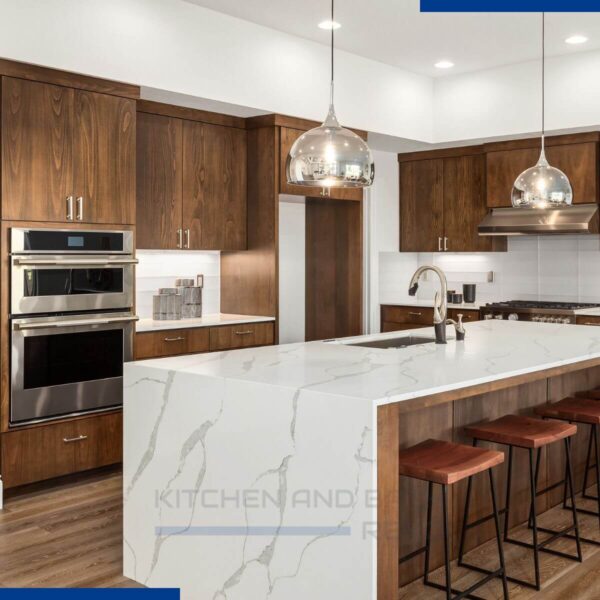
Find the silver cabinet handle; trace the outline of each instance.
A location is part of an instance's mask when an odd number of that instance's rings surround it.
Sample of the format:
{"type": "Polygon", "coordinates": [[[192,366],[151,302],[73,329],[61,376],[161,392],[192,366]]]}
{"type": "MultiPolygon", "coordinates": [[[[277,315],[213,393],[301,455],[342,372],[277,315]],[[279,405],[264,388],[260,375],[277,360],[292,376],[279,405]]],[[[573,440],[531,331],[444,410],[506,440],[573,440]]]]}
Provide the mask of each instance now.
{"type": "Polygon", "coordinates": [[[247,330],[243,331],[234,331],[234,334],[237,335],[246,335],[251,334],[254,332],[251,330],[247,330]]]}
{"type": "Polygon", "coordinates": [[[63,442],[65,443],[69,443],[78,442],[88,439],[88,435],[79,435],[79,436],[71,438],[63,438],[63,442]]]}
{"type": "Polygon", "coordinates": [[[83,197],[79,196],[81,197],[77,197],[76,202],[76,218],[79,222],[83,220],[83,197]]]}
{"type": "Polygon", "coordinates": [[[184,248],[189,249],[190,247],[190,229],[188,228],[186,229],[185,230],[185,239],[184,248]]]}
{"type": "Polygon", "coordinates": [[[177,228],[177,248],[182,248],[183,246],[183,231],[180,227],[178,230],[177,228]]]}
{"type": "Polygon", "coordinates": [[[442,238],[440,237],[438,237],[438,251],[442,252],[441,242],[442,244],[442,238]]]}
{"type": "Polygon", "coordinates": [[[73,221],[73,196],[68,196],[66,199],[66,220],[71,221],[73,221]]]}
{"type": "Polygon", "coordinates": [[[408,312],[409,315],[414,316],[422,316],[422,313],[420,312],[408,312]]]}
{"type": "Polygon", "coordinates": [[[185,337],[183,337],[179,336],[179,337],[170,338],[166,337],[164,339],[165,342],[169,342],[184,341],[185,339],[185,337]]]}
{"type": "Polygon", "coordinates": [[[446,237],[444,237],[444,251],[447,251],[448,249],[447,244],[448,238],[446,237]]]}

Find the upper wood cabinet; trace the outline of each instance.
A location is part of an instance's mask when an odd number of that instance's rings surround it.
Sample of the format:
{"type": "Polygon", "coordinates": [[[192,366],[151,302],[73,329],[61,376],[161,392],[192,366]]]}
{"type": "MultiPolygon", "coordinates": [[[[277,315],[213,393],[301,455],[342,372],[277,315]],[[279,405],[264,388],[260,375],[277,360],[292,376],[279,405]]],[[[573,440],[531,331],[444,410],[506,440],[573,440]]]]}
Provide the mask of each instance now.
{"type": "Polygon", "coordinates": [[[479,147],[461,149],[462,155],[455,150],[448,152],[430,152],[422,153],[430,158],[419,159],[418,153],[400,156],[400,250],[411,252],[479,252],[505,249],[505,238],[480,237],[476,228],[486,213],[485,196],[485,159],[479,147]]]}
{"type": "Polygon", "coordinates": [[[134,224],[135,172],[135,100],[126,98],[10,77],[2,77],[2,146],[2,218],[33,221],[134,224]]]}
{"type": "Polygon", "coordinates": [[[139,112],[137,122],[137,183],[136,206],[136,243],[138,247],[149,249],[177,249],[182,239],[182,178],[183,162],[182,157],[183,145],[182,141],[183,121],[180,119],[139,112]]]}
{"type": "MultiPolygon", "coordinates": [[[[573,203],[598,203],[598,133],[585,133],[563,136],[546,137],[546,156],[551,165],[563,171],[569,179],[573,190],[573,203]]],[[[540,139],[533,139],[485,144],[487,180],[487,207],[511,207],[511,194],[514,182],[520,173],[536,164],[540,151],[540,139]]]]}
{"type": "Polygon", "coordinates": [[[319,197],[323,196],[327,198],[335,199],[360,201],[363,197],[363,190],[360,188],[329,188],[329,194],[324,194],[324,188],[292,185],[287,183],[286,168],[287,159],[290,150],[293,144],[306,130],[285,127],[280,127],[280,154],[279,167],[280,193],[284,194],[297,195],[309,197],[319,197]]]}
{"type": "MultiPolygon", "coordinates": [[[[169,249],[242,250],[246,248],[247,149],[246,132],[241,128],[159,114],[140,112],[138,116],[137,155],[137,247],[149,249],[169,249]]],[[[177,107],[159,106],[164,113],[169,107],[176,113],[177,107]]],[[[186,115],[195,113],[186,108],[186,115]]]]}

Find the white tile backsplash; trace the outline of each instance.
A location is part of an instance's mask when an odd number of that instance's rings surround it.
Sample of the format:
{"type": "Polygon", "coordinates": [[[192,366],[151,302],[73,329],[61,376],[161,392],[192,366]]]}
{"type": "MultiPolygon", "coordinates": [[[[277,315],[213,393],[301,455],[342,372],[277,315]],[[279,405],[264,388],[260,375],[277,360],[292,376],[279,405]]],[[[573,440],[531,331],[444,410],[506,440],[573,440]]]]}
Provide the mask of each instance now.
{"type": "Polygon", "coordinates": [[[136,253],[139,263],[136,268],[136,308],[139,318],[148,318],[152,316],[152,297],[160,287],[173,287],[176,278],[191,278],[195,279],[198,274],[204,274],[203,305],[203,314],[214,314],[220,312],[220,252],[138,250],[136,253]]]}
{"type": "MultiPolygon", "coordinates": [[[[447,275],[449,288],[462,293],[462,283],[477,283],[477,302],[485,302],[518,299],[594,302],[600,302],[600,236],[594,235],[568,236],[522,236],[508,238],[508,251],[504,253],[476,253],[472,254],[384,252],[379,254],[379,303],[407,301],[406,292],[411,275],[418,266],[424,264],[433,264],[441,268],[447,275]],[[494,272],[494,281],[490,283],[485,282],[485,273],[494,272]]],[[[420,285],[417,297],[421,299],[432,299],[437,283],[432,276],[420,285]]]]}

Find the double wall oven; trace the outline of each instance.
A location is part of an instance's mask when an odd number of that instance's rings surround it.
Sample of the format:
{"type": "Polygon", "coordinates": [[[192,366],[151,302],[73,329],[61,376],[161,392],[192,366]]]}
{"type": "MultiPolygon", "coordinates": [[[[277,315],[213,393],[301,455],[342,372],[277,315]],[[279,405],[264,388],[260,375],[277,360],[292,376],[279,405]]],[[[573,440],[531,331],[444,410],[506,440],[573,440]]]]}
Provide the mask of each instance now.
{"type": "Polygon", "coordinates": [[[107,410],[122,405],[123,363],[132,359],[134,326],[134,272],[136,261],[133,251],[133,233],[129,231],[90,231],[12,228],[11,232],[10,277],[11,379],[10,422],[13,426],[95,411],[107,410]]]}

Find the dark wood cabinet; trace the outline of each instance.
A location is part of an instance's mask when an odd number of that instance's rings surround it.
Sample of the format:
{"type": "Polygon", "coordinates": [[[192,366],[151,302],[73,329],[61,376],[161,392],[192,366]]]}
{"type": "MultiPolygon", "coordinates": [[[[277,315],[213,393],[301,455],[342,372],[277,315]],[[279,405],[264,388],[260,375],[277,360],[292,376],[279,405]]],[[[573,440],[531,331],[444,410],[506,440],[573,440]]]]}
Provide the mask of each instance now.
{"type": "Polygon", "coordinates": [[[131,99],[9,77],[2,77],[2,219],[65,222],[133,224],[135,216],[135,100],[131,99]]]}
{"type": "Polygon", "coordinates": [[[2,77],[1,139],[2,143],[2,219],[48,221],[66,221],[69,203],[73,204],[73,146],[72,142],[74,90],[69,88],[7,77],[2,77]]]}
{"type": "Polygon", "coordinates": [[[237,325],[214,327],[210,327],[210,351],[218,351],[259,346],[270,345],[274,343],[274,324],[271,322],[263,323],[241,323],[237,325]]]}
{"type": "Polygon", "coordinates": [[[192,249],[221,250],[239,250],[246,248],[246,132],[240,129],[218,125],[188,121],[184,121],[183,128],[183,209],[184,247],[192,249]]]}
{"type": "MultiPolygon", "coordinates": [[[[161,114],[139,112],[138,124],[137,173],[137,215],[138,247],[148,249],[195,249],[233,251],[246,249],[247,174],[247,148],[246,131],[239,127],[181,118],[179,108],[150,103],[153,110],[160,110],[161,114]]],[[[196,111],[185,109],[185,116],[193,117],[196,111]]],[[[210,118],[210,114],[198,111],[204,119],[210,118]]],[[[223,116],[214,114],[214,120],[221,121],[223,116]]]]}
{"type": "Polygon", "coordinates": [[[182,157],[183,145],[183,120],[175,118],[140,112],[137,119],[137,177],[136,216],[137,244],[138,248],[161,249],[177,249],[182,239],[182,180],[183,161],[182,157]]]}
{"type": "Polygon", "coordinates": [[[408,252],[431,252],[443,250],[444,225],[443,171],[443,161],[439,159],[432,159],[406,162],[400,162],[400,250],[408,252]]]}
{"type": "MultiPolygon", "coordinates": [[[[563,171],[569,179],[573,190],[573,203],[598,203],[598,139],[599,135],[595,133],[563,136],[553,136],[546,139],[546,156],[551,165],[563,171]]],[[[501,142],[485,145],[487,180],[487,207],[510,207],[513,184],[520,173],[536,164],[540,151],[540,139],[532,139],[507,142],[501,142]]]]}
{"type": "Polygon", "coordinates": [[[293,144],[305,131],[305,130],[288,127],[280,127],[280,148],[279,167],[280,193],[310,197],[324,197],[332,199],[360,201],[363,197],[363,190],[360,188],[331,188],[325,193],[324,188],[318,187],[302,186],[292,185],[287,183],[286,168],[287,159],[290,150],[293,144]]]}
{"type": "Polygon", "coordinates": [[[485,196],[485,157],[482,152],[482,146],[400,155],[400,250],[408,252],[471,252],[500,251],[506,249],[506,238],[478,236],[477,228],[487,211],[485,196]]]}
{"type": "MultiPolygon", "coordinates": [[[[381,305],[380,311],[381,319],[381,332],[401,331],[433,326],[433,308],[429,307],[413,306],[381,305]]],[[[478,310],[453,307],[450,305],[448,309],[447,317],[451,319],[458,320],[458,314],[463,314],[463,322],[467,323],[476,321],[480,319],[480,314],[478,310]]]]}
{"type": "Polygon", "coordinates": [[[3,433],[1,450],[2,462],[2,476],[5,487],[9,488],[68,474],[118,463],[122,460],[122,412],[115,412],[3,433]]]}
{"type": "Polygon", "coordinates": [[[87,223],[120,223],[129,224],[135,222],[135,197],[136,189],[135,178],[136,106],[134,100],[79,90],[75,90],[73,143],[74,167],[75,219],[87,223]]]}

